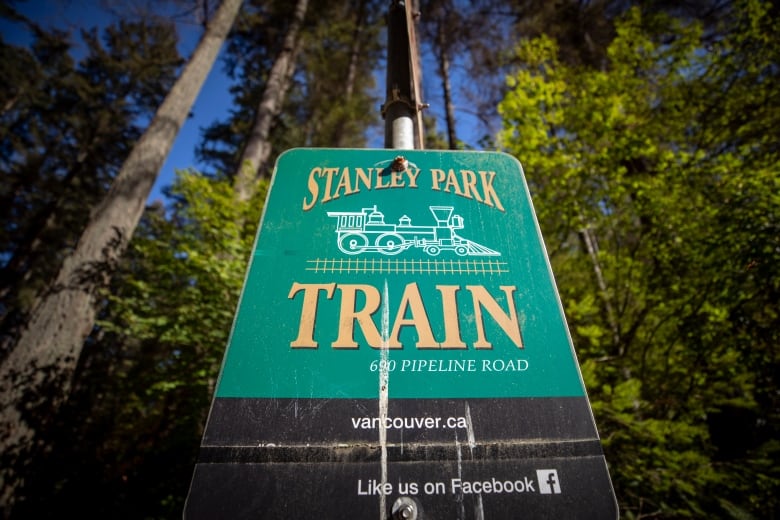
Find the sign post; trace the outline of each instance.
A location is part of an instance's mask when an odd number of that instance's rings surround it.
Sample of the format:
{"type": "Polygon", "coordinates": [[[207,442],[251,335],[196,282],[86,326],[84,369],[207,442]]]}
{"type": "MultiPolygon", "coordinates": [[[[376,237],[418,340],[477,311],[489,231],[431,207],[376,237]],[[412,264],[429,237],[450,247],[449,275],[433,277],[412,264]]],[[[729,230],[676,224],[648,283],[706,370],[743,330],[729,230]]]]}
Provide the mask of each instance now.
{"type": "Polygon", "coordinates": [[[213,402],[185,510],[186,518],[468,518],[483,519],[549,518],[617,518],[617,506],[598,435],[520,164],[513,157],[500,153],[397,150],[294,149],[283,154],[278,161],[213,402]]]}

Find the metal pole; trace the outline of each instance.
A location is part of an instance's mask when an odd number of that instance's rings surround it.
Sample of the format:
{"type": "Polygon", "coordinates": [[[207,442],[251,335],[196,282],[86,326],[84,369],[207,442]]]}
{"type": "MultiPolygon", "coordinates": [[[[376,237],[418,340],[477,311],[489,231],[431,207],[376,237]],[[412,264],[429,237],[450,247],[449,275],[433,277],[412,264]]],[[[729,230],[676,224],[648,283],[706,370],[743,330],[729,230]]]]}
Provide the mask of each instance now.
{"type": "Polygon", "coordinates": [[[419,111],[416,97],[415,78],[413,71],[412,53],[416,50],[410,48],[412,26],[411,27],[405,0],[393,0],[389,9],[387,19],[388,46],[387,59],[386,100],[382,108],[382,114],[385,119],[385,148],[410,149],[421,148],[419,138],[415,136],[415,123],[419,111]]]}

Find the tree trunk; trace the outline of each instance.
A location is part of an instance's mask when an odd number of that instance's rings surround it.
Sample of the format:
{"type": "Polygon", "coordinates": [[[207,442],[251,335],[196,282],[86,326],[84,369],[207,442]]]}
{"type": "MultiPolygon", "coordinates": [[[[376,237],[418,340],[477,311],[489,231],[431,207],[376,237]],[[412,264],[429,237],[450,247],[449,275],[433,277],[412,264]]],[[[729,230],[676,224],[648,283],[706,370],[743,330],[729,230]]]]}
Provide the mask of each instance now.
{"type": "Polygon", "coordinates": [[[356,9],[355,22],[352,37],[346,85],[345,86],[345,96],[348,101],[352,97],[357,76],[357,69],[360,57],[366,11],[366,0],[360,0],[356,9]]]}
{"type": "Polygon", "coordinates": [[[449,44],[446,34],[447,29],[442,27],[441,22],[437,31],[438,60],[440,79],[441,77],[445,108],[445,115],[449,149],[453,150],[457,149],[457,140],[455,126],[454,108],[450,78],[449,44]]]}
{"type": "MultiPolygon", "coordinates": [[[[583,227],[579,232],[580,236],[592,265],[599,290],[599,294],[602,300],[608,324],[612,333],[612,343],[615,348],[619,348],[621,338],[619,326],[609,294],[609,292],[598,257],[598,246],[596,240],[589,227],[583,227]]],[[[622,348],[621,347],[617,355],[623,356],[622,348]]]]}
{"type": "Polygon", "coordinates": [[[295,69],[295,62],[298,51],[298,34],[303,23],[308,5],[308,0],[297,0],[292,21],[284,39],[282,48],[271,69],[262,98],[257,110],[252,130],[239,162],[238,170],[235,177],[235,193],[239,201],[245,201],[251,198],[256,180],[265,175],[265,167],[271,152],[271,146],[268,138],[273,120],[279,113],[292,80],[295,69]]]}
{"type": "MultiPolygon", "coordinates": [[[[366,6],[366,0],[360,0],[356,9],[355,22],[350,49],[346,83],[344,89],[345,103],[349,103],[353,95],[357,76],[357,70],[360,57],[366,6]]],[[[336,125],[332,140],[333,146],[339,148],[343,146],[344,138],[345,134],[342,130],[348,121],[349,116],[345,113],[341,118],[340,122],[336,125]]]]}
{"type": "Polygon", "coordinates": [[[99,291],[106,286],[142,215],[149,193],[179,130],[185,120],[200,89],[211,68],[240,8],[241,0],[223,1],[179,78],[159,108],[148,128],[133,148],[105,197],[95,209],[72,254],[64,261],[55,281],[35,306],[13,349],[0,367],[0,451],[2,458],[0,473],[0,503],[4,514],[9,516],[15,494],[23,483],[24,465],[37,448],[35,444],[37,435],[68,394],[72,375],[86,338],[93,328],[99,291]]]}

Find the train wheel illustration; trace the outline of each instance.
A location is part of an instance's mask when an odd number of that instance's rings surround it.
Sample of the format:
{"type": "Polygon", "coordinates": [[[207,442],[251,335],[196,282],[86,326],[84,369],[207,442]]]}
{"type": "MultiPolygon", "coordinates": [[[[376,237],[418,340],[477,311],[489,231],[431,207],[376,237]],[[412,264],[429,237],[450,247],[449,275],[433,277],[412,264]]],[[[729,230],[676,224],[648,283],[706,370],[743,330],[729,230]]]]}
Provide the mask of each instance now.
{"type": "Polygon", "coordinates": [[[363,252],[368,244],[367,238],[363,234],[350,233],[342,236],[339,240],[338,245],[340,250],[345,253],[351,255],[355,255],[363,252]]]}
{"type": "Polygon", "coordinates": [[[375,244],[379,249],[379,251],[383,254],[395,255],[406,249],[404,239],[400,235],[393,233],[387,233],[381,235],[376,239],[375,244]]]}
{"type": "Polygon", "coordinates": [[[432,245],[428,245],[430,246],[425,247],[424,251],[430,256],[436,256],[440,253],[440,249],[438,246],[432,245]]]}
{"type": "Polygon", "coordinates": [[[468,253],[468,247],[464,245],[460,245],[455,248],[455,250],[456,254],[460,256],[466,256],[468,253]]]}

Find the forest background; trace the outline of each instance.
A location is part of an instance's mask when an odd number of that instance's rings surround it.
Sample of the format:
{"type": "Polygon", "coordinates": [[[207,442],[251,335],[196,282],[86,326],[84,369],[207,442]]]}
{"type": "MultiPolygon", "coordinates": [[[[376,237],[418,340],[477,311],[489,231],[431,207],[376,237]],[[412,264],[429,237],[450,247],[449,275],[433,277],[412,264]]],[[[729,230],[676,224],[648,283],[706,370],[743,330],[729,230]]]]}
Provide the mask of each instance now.
{"type": "MultiPolygon", "coordinates": [[[[25,2],[3,3],[0,19],[29,34],[26,44],[0,39],[0,476],[4,517],[43,518],[67,514],[121,518],[180,517],[274,159],[283,150],[298,146],[377,147],[383,89],[385,0],[224,0],[218,5],[204,2],[101,4],[111,16],[97,27],[57,27],[23,16],[25,2]],[[193,162],[181,164],[161,197],[148,197],[218,50],[223,52],[213,71],[223,74],[228,111],[204,122],[192,148],[193,162]],[[177,37],[201,41],[182,56],[177,37]]],[[[422,57],[427,149],[497,149],[516,156],[524,166],[624,518],[776,518],[780,513],[780,358],[780,170],[777,151],[780,108],[778,3],[755,0],[626,1],[423,0],[417,29],[422,57]]]]}

